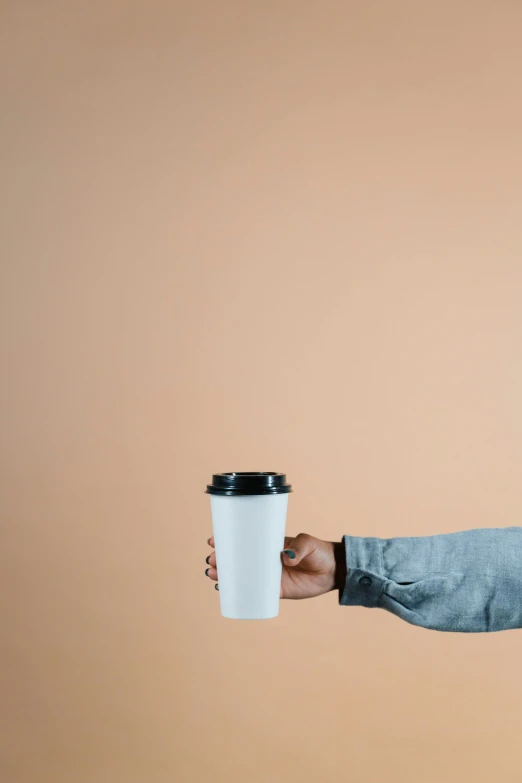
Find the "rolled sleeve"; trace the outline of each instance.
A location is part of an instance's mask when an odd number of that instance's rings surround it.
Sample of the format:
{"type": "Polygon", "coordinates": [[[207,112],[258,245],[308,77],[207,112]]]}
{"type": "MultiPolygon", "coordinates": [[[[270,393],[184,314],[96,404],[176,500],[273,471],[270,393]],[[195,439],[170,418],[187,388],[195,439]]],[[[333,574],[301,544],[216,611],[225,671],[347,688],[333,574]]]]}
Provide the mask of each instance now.
{"type": "Polygon", "coordinates": [[[433,536],[385,539],[344,536],[343,541],[346,558],[346,579],[339,592],[339,601],[342,605],[384,609],[412,624],[439,631],[468,632],[483,632],[522,628],[522,527],[482,529],[433,536]]]}

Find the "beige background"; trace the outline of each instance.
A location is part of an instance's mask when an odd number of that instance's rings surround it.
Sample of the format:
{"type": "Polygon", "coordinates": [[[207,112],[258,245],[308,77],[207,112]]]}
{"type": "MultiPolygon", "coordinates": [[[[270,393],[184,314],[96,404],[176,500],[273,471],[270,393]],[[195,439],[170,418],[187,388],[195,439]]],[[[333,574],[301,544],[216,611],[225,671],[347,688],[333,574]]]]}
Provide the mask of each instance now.
{"type": "Polygon", "coordinates": [[[522,260],[522,6],[516,2],[356,2],[250,1],[46,2],[5,0],[0,4],[2,420],[0,591],[1,631],[0,770],[2,783],[263,783],[267,781],[425,783],[517,781],[520,777],[522,631],[487,636],[443,635],[415,629],[382,612],[337,607],[336,596],[284,605],[277,621],[243,624],[220,619],[217,594],[203,575],[211,517],[203,488],[213,470],[286,470],[296,490],[291,499],[289,529],[338,540],[344,532],[384,537],[520,524],[522,517],[522,260]]]}

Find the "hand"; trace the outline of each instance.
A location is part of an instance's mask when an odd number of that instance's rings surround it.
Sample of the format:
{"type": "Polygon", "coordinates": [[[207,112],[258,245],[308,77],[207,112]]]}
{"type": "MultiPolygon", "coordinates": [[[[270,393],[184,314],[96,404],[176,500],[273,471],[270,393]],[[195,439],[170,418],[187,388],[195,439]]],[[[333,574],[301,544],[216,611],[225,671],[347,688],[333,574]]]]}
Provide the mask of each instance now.
{"type": "MultiPolygon", "coordinates": [[[[306,534],[300,534],[294,538],[289,537],[285,538],[285,549],[282,554],[283,569],[282,573],[281,598],[294,599],[311,598],[341,587],[346,577],[346,570],[343,545],[325,541],[306,534]]],[[[206,561],[209,566],[206,571],[206,575],[212,580],[218,581],[218,574],[216,567],[216,555],[213,551],[206,561]]],[[[208,540],[209,546],[214,547],[214,538],[208,540]]]]}

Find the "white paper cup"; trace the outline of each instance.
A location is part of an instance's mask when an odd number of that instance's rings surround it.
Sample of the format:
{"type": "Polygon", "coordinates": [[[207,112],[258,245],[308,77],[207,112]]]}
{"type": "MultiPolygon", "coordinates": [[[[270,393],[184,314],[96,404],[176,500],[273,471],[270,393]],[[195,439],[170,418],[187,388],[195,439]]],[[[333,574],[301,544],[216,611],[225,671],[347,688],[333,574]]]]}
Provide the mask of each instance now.
{"type": "Polygon", "coordinates": [[[207,490],[210,495],[217,567],[218,572],[221,613],[224,617],[236,619],[268,619],[278,616],[282,573],[281,552],[284,547],[285,527],[289,493],[291,489],[284,474],[270,473],[231,473],[215,475],[207,490]]]}

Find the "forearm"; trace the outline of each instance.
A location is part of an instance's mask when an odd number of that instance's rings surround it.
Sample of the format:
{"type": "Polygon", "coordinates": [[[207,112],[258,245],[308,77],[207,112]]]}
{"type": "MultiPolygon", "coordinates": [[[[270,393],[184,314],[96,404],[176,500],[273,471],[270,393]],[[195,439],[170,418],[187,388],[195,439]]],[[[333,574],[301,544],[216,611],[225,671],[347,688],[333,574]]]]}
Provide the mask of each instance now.
{"type": "Polygon", "coordinates": [[[385,539],[345,536],[343,540],[346,570],[343,576],[342,564],[338,569],[341,604],[385,609],[412,624],[440,631],[481,632],[522,628],[522,526],[500,529],[481,529],[435,536],[385,539]]]}

